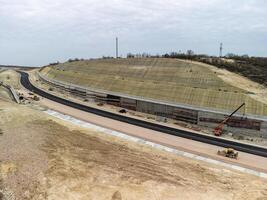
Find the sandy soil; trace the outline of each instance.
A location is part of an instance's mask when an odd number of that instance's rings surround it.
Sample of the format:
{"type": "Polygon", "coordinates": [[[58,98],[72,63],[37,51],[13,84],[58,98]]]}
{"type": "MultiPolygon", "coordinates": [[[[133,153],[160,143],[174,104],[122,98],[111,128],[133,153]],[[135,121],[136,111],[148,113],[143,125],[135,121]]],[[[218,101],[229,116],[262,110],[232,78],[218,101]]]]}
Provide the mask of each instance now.
{"type": "Polygon", "coordinates": [[[8,90],[2,86],[0,86],[0,100],[7,101],[11,101],[12,99],[10,95],[8,90]]]}
{"type": "MultiPolygon", "coordinates": [[[[81,120],[114,130],[120,131],[124,133],[160,144],[195,154],[200,155],[225,162],[245,167],[251,169],[261,171],[267,173],[267,159],[257,156],[240,152],[239,153],[239,160],[228,159],[217,155],[217,152],[220,147],[203,143],[165,134],[155,131],[132,125],[98,116],[85,112],[57,103],[41,97],[41,101],[35,103],[40,105],[74,117],[81,120]]],[[[155,123],[155,119],[153,120],[153,116],[142,113],[132,112],[132,111],[126,114],[120,114],[131,117],[155,123]]],[[[89,103],[59,92],[54,91],[50,93],[57,95],[62,96],[76,102],[86,105],[99,108],[97,105],[92,102],[89,103]]],[[[267,144],[265,139],[261,138],[253,137],[253,142],[246,137],[241,142],[248,143],[257,144],[263,146],[267,144]]],[[[198,132],[188,128],[182,127],[168,120],[168,123],[162,122],[156,122],[163,125],[195,132],[199,134],[203,134],[202,132],[198,132]]],[[[118,110],[121,109],[115,106],[105,105],[100,108],[111,112],[115,112],[119,114],[118,110]]],[[[20,90],[25,96],[29,96],[27,90],[20,90]]],[[[34,83],[38,83],[38,86],[47,89],[47,87],[32,80],[34,83]]],[[[233,140],[233,138],[225,134],[225,138],[233,140]]],[[[35,76],[30,76],[33,78],[35,76]]]]}
{"type": "Polygon", "coordinates": [[[266,104],[267,102],[267,88],[255,82],[250,80],[247,78],[237,74],[224,69],[220,69],[214,66],[203,63],[191,61],[187,61],[187,62],[199,64],[199,65],[204,66],[217,73],[217,76],[227,83],[228,83],[231,85],[247,91],[253,93],[248,95],[253,98],[266,104]]]}
{"type": "Polygon", "coordinates": [[[156,131],[125,123],[107,118],[99,116],[72,108],[46,99],[41,99],[40,105],[45,106],[51,109],[67,115],[72,116],[78,119],[91,123],[113,130],[119,131],[129,135],[147,140],[159,144],[187,152],[188,152],[217,160],[220,160],[224,162],[241,166],[251,169],[256,170],[267,173],[267,158],[265,158],[246,153],[239,152],[239,158],[236,160],[227,158],[217,155],[217,151],[222,148],[217,146],[199,142],[188,139],[170,135],[156,131]]]}
{"type": "MultiPolygon", "coordinates": [[[[188,123],[180,121],[175,120],[168,118],[166,122],[162,122],[164,121],[157,116],[130,110],[126,113],[122,114],[118,110],[124,109],[116,106],[105,104],[100,107],[99,108],[98,103],[91,101],[85,102],[84,99],[71,95],[67,92],[60,90],[55,87],[53,91],[49,91],[50,86],[42,83],[44,82],[37,81],[38,79],[36,73],[38,69],[30,71],[30,79],[33,84],[51,94],[65,98],[77,103],[92,107],[99,109],[105,110],[109,112],[113,112],[120,115],[126,115],[126,116],[154,123],[162,124],[162,125],[180,129],[198,133],[201,134],[205,134],[214,135],[213,128],[195,125],[188,123]]],[[[241,141],[247,143],[259,145],[263,146],[267,146],[267,141],[265,138],[259,137],[256,135],[251,135],[231,134],[223,134],[222,137],[233,140],[241,141]]],[[[27,91],[21,88],[20,93],[25,93],[25,96],[29,96],[27,91]]],[[[60,112],[65,109],[60,109],[60,107],[52,107],[60,112]]],[[[42,104],[49,107],[51,106],[50,102],[46,105],[46,102],[42,102],[42,104]]],[[[67,113],[71,115],[73,113],[67,113]]]]}
{"type": "MultiPolygon", "coordinates": [[[[50,78],[67,82],[87,87],[102,89],[108,91],[118,92],[134,96],[140,96],[152,99],[157,99],[163,101],[180,103],[181,104],[210,108],[223,111],[231,111],[237,108],[241,103],[246,102],[245,112],[251,114],[262,116],[267,114],[267,110],[263,102],[254,99],[243,90],[235,86],[235,84],[230,84],[217,76],[222,73],[216,73],[208,68],[192,62],[186,63],[182,60],[162,58],[146,58],[141,59],[133,59],[107,60],[87,61],[71,63],[64,63],[58,66],[48,67],[42,70],[42,74],[50,78]],[[147,65],[147,69],[135,67],[139,65],[147,65]]],[[[227,78],[227,74],[224,76],[227,78]]]]}
{"type": "MultiPolygon", "coordinates": [[[[181,157],[149,147],[106,135],[100,132],[95,132],[89,129],[85,129],[51,117],[41,112],[42,108],[35,104],[19,105],[6,101],[0,100],[0,199],[7,200],[20,199],[47,199],[52,200],[60,199],[64,200],[73,199],[120,200],[153,199],[157,200],[180,199],[253,199],[263,200],[267,198],[267,180],[210,164],[181,157]]],[[[162,140],[168,140],[166,135],[162,140]]],[[[255,162],[262,163],[256,160],[255,162]]]]}
{"type": "Polygon", "coordinates": [[[3,199],[102,199],[129,199],[186,199],[267,199],[267,181],[250,175],[240,173],[216,166],[180,157],[145,146],[98,133],[85,129],[51,118],[37,110],[33,110],[30,106],[20,106],[6,102],[0,102],[0,126],[3,132],[0,138],[1,194],[3,199]]]}
{"type": "Polygon", "coordinates": [[[11,69],[7,69],[9,70],[4,70],[0,72],[0,81],[1,81],[6,84],[8,85],[12,85],[15,89],[20,89],[21,87],[19,79],[19,74],[13,70],[11,69]]]}

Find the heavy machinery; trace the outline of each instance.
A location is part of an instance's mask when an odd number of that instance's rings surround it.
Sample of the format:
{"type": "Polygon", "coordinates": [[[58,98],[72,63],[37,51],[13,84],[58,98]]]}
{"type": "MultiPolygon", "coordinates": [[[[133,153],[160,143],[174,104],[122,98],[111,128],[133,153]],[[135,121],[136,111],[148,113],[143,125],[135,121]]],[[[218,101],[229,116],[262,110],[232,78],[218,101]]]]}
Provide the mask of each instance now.
{"type": "Polygon", "coordinates": [[[223,128],[225,124],[229,121],[232,116],[246,104],[244,103],[242,104],[233,112],[222,121],[219,125],[214,128],[213,132],[215,136],[220,136],[222,133],[223,128]]]}
{"type": "Polygon", "coordinates": [[[38,101],[41,99],[36,95],[35,94],[32,98],[33,100],[38,101]]]}
{"type": "Polygon", "coordinates": [[[229,148],[222,150],[218,150],[217,154],[222,156],[231,158],[236,159],[237,159],[238,155],[238,151],[237,153],[234,149],[230,148],[229,148]]]}

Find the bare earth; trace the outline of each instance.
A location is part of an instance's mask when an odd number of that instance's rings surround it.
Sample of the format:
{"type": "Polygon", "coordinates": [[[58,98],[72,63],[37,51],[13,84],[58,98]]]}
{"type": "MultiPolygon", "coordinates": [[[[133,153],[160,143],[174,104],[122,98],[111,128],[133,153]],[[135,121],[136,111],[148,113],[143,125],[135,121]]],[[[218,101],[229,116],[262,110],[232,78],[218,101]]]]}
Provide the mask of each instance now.
{"type": "MultiPolygon", "coordinates": [[[[87,101],[89,102],[84,102],[84,99],[79,97],[70,95],[69,93],[61,90],[57,90],[55,87],[53,91],[48,90],[51,87],[36,80],[38,80],[36,72],[37,72],[37,69],[30,72],[30,79],[33,84],[49,93],[63,98],[68,99],[74,102],[99,109],[105,110],[109,112],[113,112],[120,115],[125,115],[129,117],[151,122],[156,123],[162,124],[162,125],[194,132],[201,134],[205,134],[214,135],[212,128],[203,126],[193,125],[189,123],[184,122],[175,120],[168,118],[166,123],[161,121],[157,116],[130,110],[126,113],[122,114],[118,110],[124,109],[116,106],[105,104],[100,107],[97,102],[87,101]]],[[[66,109],[63,105],[58,105],[54,102],[48,101],[45,99],[41,98],[41,102],[42,106],[46,106],[49,108],[54,109],[60,112],[64,112],[66,114],[74,116],[75,112],[75,117],[80,119],[98,124],[101,126],[107,126],[106,120],[100,124],[98,123],[100,119],[94,120],[87,116],[81,117],[81,112],[74,111],[76,109],[70,111],[68,107],[66,109]]],[[[241,140],[237,134],[229,135],[224,133],[221,137],[228,139],[241,141],[247,143],[253,144],[254,145],[267,146],[267,141],[265,138],[259,137],[256,135],[244,135],[241,140]]],[[[24,94],[25,96],[29,96],[28,91],[22,88],[19,92],[24,94]]],[[[117,129],[122,126],[115,127],[114,123],[112,127],[107,128],[117,129]]],[[[241,80],[248,84],[250,83],[249,80],[243,80],[241,76],[241,80]]],[[[127,127],[123,130],[119,130],[121,131],[129,133],[127,127]]],[[[207,65],[207,67],[216,68],[213,70],[220,70],[215,67],[207,65]]],[[[240,76],[236,74],[232,74],[234,80],[236,76],[240,76]]],[[[257,95],[251,95],[255,98],[261,98],[257,95]]]]}
{"type": "MultiPolygon", "coordinates": [[[[220,70],[216,67],[194,62],[176,59],[158,58],[134,58],[130,59],[109,59],[89,60],[74,62],[68,62],[55,66],[50,66],[42,69],[41,72],[46,77],[75,84],[82,86],[122,93],[133,96],[139,96],[147,98],[170,102],[227,111],[232,111],[244,102],[247,104],[240,112],[244,112],[255,115],[263,116],[267,115],[267,108],[266,103],[258,100],[257,96],[247,92],[247,89],[256,88],[249,84],[243,85],[248,81],[224,70],[220,70]]],[[[252,92],[260,93],[253,90],[252,92]]]]}
{"type": "Polygon", "coordinates": [[[203,63],[198,62],[190,61],[190,63],[196,63],[200,65],[204,66],[217,73],[219,78],[220,78],[227,83],[231,85],[250,92],[255,94],[250,94],[250,97],[254,98],[255,100],[260,101],[266,104],[267,102],[267,91],[266,87],[255,82],[250,80],[249,79],[237,74],[224,69],[220,69],[214,66],[203,63]]]}
{"type": "MultiPolygon", "coordinates": [[[[147,199],[163,200],[180,199],[253,199],[262,200],[267,199],[267,180],[214,165],[181,157],[146,146],[127,141],[77,126],[51,117],[40,111],[44,109],[36,104],[18,105],[7,99],[0,99],[0,200],[27,199],[49,200],[88,199],[100,200],[147,199]]],[[[259,157],[248,157],[244,154],[240,154],[241,158],[249,158],[261,168],[265,167],[259,157]]],[[[41,104],[46,103],[67,111],[64,107],[47,102],[48,100],[42,99],[41,104]]],[[[198,145],[189,142],[185,144],[192,149],[197,149],[201,146],[198,145]]],[[[181,144],[186,141],[173,138],[171,142],[181,144]]],[[[149,131],[139,132],[139,135],[150,135],[149,131]]],[[[210,146],[202,146],[201,150],[209,151],[210,146]]],[[[171,138],[160,136],[163,143],[171,138]]],[[[100,120],[96,117],[91,119],[100,120]]],[[[139,130],[133,128],[130,130],[139,130]]]]}
{"type": "Polygon", "coordinates": [[[20,82],[19,75],[18,73],[11,69],[7,69],[9,70],[4,70],[0,72],[0,81],[1,81],[6,84],[8,85],[12,85],[15,89],[17,89],[21,88],[20,82]]]}
{"type": "Polygon", "coordinates": [[[0,166],[1,179],[0,190],[2,199],[87,199],[106,199],[116,200],[123,199],[133,200],[140,199],[217,199],[267,199],[267,181],[251,175],[244,174],[217,166],[177,156],[145,146],[95,132],[75,126],[66,122],[52,118],[30,106],[17,105],[9,102],[0,101],[0,127],[3,134],[0,135],[0,166]]]}

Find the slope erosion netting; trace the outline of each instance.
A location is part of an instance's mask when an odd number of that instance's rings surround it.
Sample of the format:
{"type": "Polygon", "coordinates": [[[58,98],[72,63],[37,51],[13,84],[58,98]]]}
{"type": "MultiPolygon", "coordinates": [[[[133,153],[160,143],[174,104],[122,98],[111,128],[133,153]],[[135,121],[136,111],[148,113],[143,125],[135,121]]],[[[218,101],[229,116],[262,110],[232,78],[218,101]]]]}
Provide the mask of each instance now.
{"type": "Polygon", "coordinates": [[[267,115],[267,107],[266,105],[251,98],[247,91],[241,90],[226,83],[217,76],[218,74],[203,66],[189,63],[179,60],[172,59],[154,58],[140,59],[134,58],[132,59],[112,59],[69,62],[55,66],[50,66],[42,69],[41,73],[49,78],[84,86],[132,95],[173,102],[204,107],[227,110],[232,111],[242,103],[245,102],[247,106],[240,112],[244,112],[259,115],[267,115]]]}

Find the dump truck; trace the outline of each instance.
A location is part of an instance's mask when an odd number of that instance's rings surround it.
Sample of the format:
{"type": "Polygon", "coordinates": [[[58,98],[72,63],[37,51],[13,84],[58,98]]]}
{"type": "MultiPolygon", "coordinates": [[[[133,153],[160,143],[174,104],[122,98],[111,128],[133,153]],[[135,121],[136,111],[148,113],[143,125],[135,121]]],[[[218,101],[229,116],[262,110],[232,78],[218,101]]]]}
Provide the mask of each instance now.
{"type": "Polygon", "coordinates": [[[238,155],[238,151],[237,153],[234,149],[230,148],[227,148],[223,150],[218,150],[217,154],[222,156],[231,158],[236,159],[237,159],[238,155]]]}

